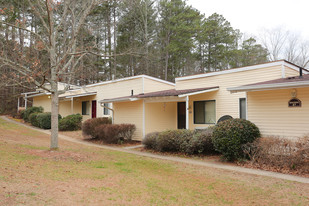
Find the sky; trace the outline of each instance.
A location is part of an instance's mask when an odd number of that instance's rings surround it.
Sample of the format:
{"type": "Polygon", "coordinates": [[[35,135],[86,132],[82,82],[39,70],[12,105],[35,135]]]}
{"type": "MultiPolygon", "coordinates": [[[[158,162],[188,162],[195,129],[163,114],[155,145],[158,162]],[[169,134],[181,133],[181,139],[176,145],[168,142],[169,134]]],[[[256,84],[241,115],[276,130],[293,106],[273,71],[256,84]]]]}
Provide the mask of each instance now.
{"type": "Polygon", "coordinates": [[[217,13],[223,15],[227,21],[229,21],[234,29],[238,29],[243,33],[249,36],[257,36],[264,28],[268,29],[282,27],[290,31],[301,35],[304,39],[309,40],[309,0],[187,0],[187,3],[197,9],[207,17],[216,12],[217,13]]]}

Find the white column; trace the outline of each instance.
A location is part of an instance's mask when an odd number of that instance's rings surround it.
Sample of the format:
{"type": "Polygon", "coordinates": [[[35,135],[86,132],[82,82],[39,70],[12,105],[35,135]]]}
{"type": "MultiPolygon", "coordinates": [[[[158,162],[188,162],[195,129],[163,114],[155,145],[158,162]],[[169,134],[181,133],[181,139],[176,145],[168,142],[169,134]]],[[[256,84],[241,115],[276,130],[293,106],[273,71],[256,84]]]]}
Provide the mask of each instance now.
{"type": "Polygon", "coordinates": [[[25,94],[25,109],[27,109],[27,94],[25,94]]]}
{"type": "Polygon", "coordinates": [[[144,138],[146,134],[145,133],[145,100],[143,100],[143,137],[141,138],[144,138]]]}
{"type": "Polygon", "coordinates": [[[71,97],[71,114],[75,113],[74,112],[74,106],[73,97],[71,97]]]}
{"type": "Polygon", "coordinates": [[[189,129],[189,96],[186,96],[186,129],[189,129]]]}

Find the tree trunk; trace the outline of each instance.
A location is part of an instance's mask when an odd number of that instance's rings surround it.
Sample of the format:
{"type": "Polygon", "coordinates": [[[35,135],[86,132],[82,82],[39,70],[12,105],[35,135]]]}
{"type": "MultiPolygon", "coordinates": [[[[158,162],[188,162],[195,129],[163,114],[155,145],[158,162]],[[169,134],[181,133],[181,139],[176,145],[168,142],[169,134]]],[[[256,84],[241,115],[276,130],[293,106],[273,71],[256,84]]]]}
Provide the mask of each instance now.
{"type": "Polygon", "coordinates": [[[59,112],[58,110],[59,106],[58,91],[58,87],[57,82],[52,81],[51,85],[52,87],[52,91],[53,91],[51,95],[51,133],[51,142],[50,149],[58,149],[58,116],[59,112]]]}

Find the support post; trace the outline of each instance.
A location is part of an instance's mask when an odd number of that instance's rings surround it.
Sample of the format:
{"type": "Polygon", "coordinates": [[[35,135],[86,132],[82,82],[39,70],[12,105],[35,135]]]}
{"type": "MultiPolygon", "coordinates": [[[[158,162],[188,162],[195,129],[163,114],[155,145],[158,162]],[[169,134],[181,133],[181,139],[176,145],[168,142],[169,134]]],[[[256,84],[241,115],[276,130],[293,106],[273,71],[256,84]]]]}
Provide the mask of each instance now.
{"type": "Polygon", "coordinates": [[[74,112],[74,107],[73,109],[74,105],[73,99],[74,100],[72,96],[71,99],[71,114],[75,113],[74,112]]]}
{"type": "Polygon", "coordinates": [[[186,96],[186,129],[189,129],[189,96],[186,96]]]}
{"type": "Polygon", "coordinates": [[[145,133],[145,100],[143,100],[143,137],[141,138],[144,138],[146,134],[145,133]]]}
{"type": "Polygon", "coordinates": [[[25,109],[27,109],[27,94],[25,94],[25,109]]]}

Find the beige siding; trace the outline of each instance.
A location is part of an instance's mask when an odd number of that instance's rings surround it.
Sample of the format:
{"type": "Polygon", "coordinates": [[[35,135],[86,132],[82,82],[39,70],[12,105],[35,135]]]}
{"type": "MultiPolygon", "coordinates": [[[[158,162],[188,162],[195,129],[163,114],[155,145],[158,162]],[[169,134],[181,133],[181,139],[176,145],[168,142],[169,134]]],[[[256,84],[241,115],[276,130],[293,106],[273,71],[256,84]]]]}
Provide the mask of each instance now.
{"type": "MultiPolygon", "coordinates": [[[[214,92],[207,93],[193,96],[190,96],[190,107],[193,108],[193,102],[193,101],[214,100],[216,101],[216,121],[224,115],[230,115],[235,118],[239,118],[239,98],[246,98],[246,94],[244,92],[236,93],[231,94],[227,89],[228,88],[233,87],[265,81],[281,78],[282,76],[282,66],[272,66],[274,67],[263,68],[246,71],[224,74],[219,75],[200,78],[188,80],[176,81],[176,89],[184,89],[195,88],[210,87],[219,86],[219,90],[214,92]]],[[[196,127],[207,127],[208,125],[193,124],[193,109],[192,110],[188,117],[190,117],[189,122],[190,129],[194,129],[196,127]]],[[[289,72],[289,68],[284,70],[289,72]]]]}
{"type": "Polygon", "coordinates": [[[262,135],[268,135],[283,136],[288,138],[299,137],[309,133],[309,126],[308,128],[309,120],[309,88],[297,88],[297,96],[302,102],[302,107],[288,107],[288,102],[291,98],[291,93],[292,89],[270,91],[248,92],[248,119],[254,123],[260,128],[262,135]]]}
{"type": "Polygon", "coordinates": [[[153,80],[152,79],[144,78],[144,93],[152,92],[156,91],[165,90],[174,89],[175,87],[176,86],[165,83],[153,80]]]}
{"type": "Polygon", "coordinates": [[[299,75],[299,71],[293,69],[289,67],[285,67],[285,77],[289,77],[298,76],[299,75]]]}
{"type": "Polygon", "coordinates": [[[114,103],[114,108],[115,112],[114,117],[114,123],[117,124],[126,123],[131,124],[135,124],[136,128],[136,131],[133,137],[134,139],[138,140],[142,140],[143,134],[143,101],[135,101],[133,102],[124,102],[114,103]]]}
{"type": "Polygon", "coordinates": [[[41,96],[33,97],[33,106],[42,106],[44,108],[44,112],[51,112],[51,98],[50,100],[49,95],[44,95],[46,96],[41,96]]]}
{"type": "MultiPolygon", "coordinates": [[[[90,87],[92,91],[96,91],[97,93],[97,98],[96,96],[97,101],[103,100],[104,99],[108,99],[120,97],[129,96],[131,95],[131,90],[133,90],[134,94],[138,94],[142,93],[142,78],[136,78],[138,79],[134,79],[105,84],[100,85],[92,87],[90,87]]],[[[98,102],[97,105],[97,117],[102,117],[103,115],[103,106],[102,108],[98,102]]]]}
{"type": "Polygon", "coordinates": [[[145,134],[147,134],[151,132],[159,131],[163,131],[167,129],[176,129],[177,127],[177,102],[169,102],[163,103],[165,102],[160,102],[158,103],[145,103],[145,118],[146,116],[145,123],[145,134]]]}

